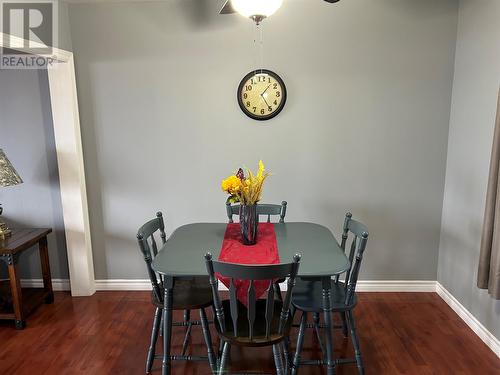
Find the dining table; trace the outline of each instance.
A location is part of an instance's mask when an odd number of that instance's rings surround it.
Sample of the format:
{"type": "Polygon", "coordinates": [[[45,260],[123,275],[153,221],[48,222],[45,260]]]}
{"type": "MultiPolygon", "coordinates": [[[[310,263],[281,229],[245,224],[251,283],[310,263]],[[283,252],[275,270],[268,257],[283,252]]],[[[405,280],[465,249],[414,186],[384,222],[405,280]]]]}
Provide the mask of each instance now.
{"type": "MultiPolygon", "coordinates": [[[[324,361],[327,367],[327,374],[333,374],[335,370],[335,362],[333,356],[333,346],[331,304],[331,277],[342,274],[349,269],[350,263],[345,253],[332,233],[327,227],[318,224],[306,222],[273,223],[281,263],[292,262],[294,254],[300,254],[301,258],[298,277],[317,278],[322,281],[322,308],[324,315],[326,350],[326,357],[324,361]]],[[[162,375],[170,374],[171,362],[170,348],[171,350],[173,288],[176,278],[208,276],[204,257],[206,253],[210,252],[214,259],[218,259],[228,223],[193,223],[181,226],[174,231],[155,257],[152,263],[152,268],[164,277],[163,338],[164,342],[163,349],[162,375]]],[[[250,245],[247,251],[251,251],[250,245]]]]}

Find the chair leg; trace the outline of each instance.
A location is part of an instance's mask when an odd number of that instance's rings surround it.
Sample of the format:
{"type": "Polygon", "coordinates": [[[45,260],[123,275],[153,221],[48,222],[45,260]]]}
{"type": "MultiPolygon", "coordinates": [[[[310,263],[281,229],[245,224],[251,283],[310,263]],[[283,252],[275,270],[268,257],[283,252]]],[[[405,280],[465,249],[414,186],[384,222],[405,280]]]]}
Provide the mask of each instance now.
{"type": "Polygon", "coordinates": [[[296,375],[298,371],[299,365],[300,367],[301,353],[302,349],[304,340],[304,335],[307,322],[307,314],[308,313],[304,312],[302,314],[298,337],[297,342],[292,368],[292,375],[296,375]]]}
{"type": "Polygon", "coordinates": [[[221,339],[219,339],[219,348],[218,357],[220,358],[222,355],[224,347],[225,342],[221,339]]]}
{"type": "Polygon", "coordinates": [[[343,335],[346,339],[348,336],[348,328],[346,314],[345,312],[340,312],[340,314],[342,321],[342,329],[343,335]]]}
{"type": "Polygon", "coordinates": [[[189,342],[190,336],[191,336],[192,324],[190,323],[188,323],[186,332],[184,338],[182,346],[181,354],[183,357],[186,353],[189,342]]]}
{"type": "Polygon", "coordinates": [[[192,325],[190,321],[190,310],[184,310],[184,323],[187,323],[185,336],[183,342],[182,348],[181,355],[184,356],[187,350],[192,329],[192,325]]]}
{"type": "Polygon", "coordinates": [[[151,340],[150,346],[148,351],[146,363],[146,373],[150,373],[152,368],[153,363],[155,354],[155,350],[158,337],[158,333],[160,326],[161,321],[162,309],[157,306],[155,313],[152,327],[151,340]]]}
{"type": "Polygon", "coordinates": [[[294,305],[291,305],[290,308],[290,318],[293,324],[294,317],[297,309],[296,308],[294,305]]]}
{"type": "Polygon", "coordinates": [[[200,310],[200,317],[204,339],[207,347],[207,352],[209,364],[212,370],[212,373],[215,373],[217,368],[216,360],[213,349],[209,326],[205,310],[202,307],[200,310]]]}
{"type": "Polygon", "coordinates": [[[354,318],[353,313],[351,310],[346,313],[347,317],[347,321],[351,332],[351,336],[355,354],[356,361],[358,369],[358,373],[361,375],[364,375],[364,366],[361,354],[359,342],[356,330],[355,322],[354,318]]]}
{"type": "Polygon", "coordinates": [[[274,346],[273,344],[273,349],[274,359],[276,370],[277,375],[283,375],[286,373],[284,372],[283,359],[281,349],[281,345],[279,344],[275,344],[274,346]]]}
{"type": "Polygon", "coordinates": [[[219,370],[218,373],[220,375],[224,374],[226,372],[226,368],[230,350],[230,343],[226,342],[225,342],[221,357],[219,370]]]}
{"type": "Polygon", "coordinates": [[[163,321],[163,314],[161,314],[161,320],[160,325],[159,336],[162,337],[163,337],[163,332],[164,328],[163,321]]]}
{"type": "Polygon", "coordinates": [[[320,314],[315,312],[314,314],[313,312],[313,318],[314,328],[316,335],[322,354],[323,358],[325,354],[325,350],[322,339],[321,339],[319,323],[320,325],[320,314]]]}
{"type": "Polygon", "coordinates": [[[290,341],[289,336],[286,336],[283,341],[282,343],[282,347],[285,363],[285,373],[288,374],[289,374],[291,366],[291,357],[289,351],[290,345],[290,341]]]}

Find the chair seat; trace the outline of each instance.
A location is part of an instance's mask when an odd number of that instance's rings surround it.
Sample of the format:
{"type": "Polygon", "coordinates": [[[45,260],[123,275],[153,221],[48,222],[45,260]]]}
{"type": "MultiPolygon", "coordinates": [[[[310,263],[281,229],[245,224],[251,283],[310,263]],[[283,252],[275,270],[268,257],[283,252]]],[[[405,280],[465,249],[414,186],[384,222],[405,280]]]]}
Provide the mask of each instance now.
{"type": "MultiPolygon", "coordinates": [[[[321,312],[323,299],[322,294],[322,285],[321,281],[317,281],[303,280],[298,278],[293,292],[292,303],[297,309],[308,312],[321,312]]],[[[355,293],[349,306],[345,304],[345,284],[341,282],[336,283],[331,279],[331,292],[330,305],[333,311],[346,311],[351,309],[357,304],[357,297],[355,293]]]]}
{"type": "Polygon", "coordinates": [[[266,300],[262,299],[256,301],[255,310],[255,317],[253,338],[250,342],[249,335],[249,326],[246,307],[238,301],[238,314],[237,331],[238,337],[234,336],[233,324],[230,311],[230,301],[226,300],[222,301],[222,307],[224,312],[226,333],[221,332],[219,324],[215,324],[218,333],[225,341],[238,346],[256,347],[273,345],[279,343],[287,336],[291,326],[291,319],[288,319],[282,334],[277,334],[278,330],[282,306],[282,302],[278,301],[274,301],[274,310],[269,337],[266,337],[266,321],[265,317],[266,305],[266,300]]]}
{"type": "MultiPolygon", "coordinates": [[[[194,277],[189,279],[176,279],[173,291],[173,310],[198,309],[207,307],[212,305],[213,302],[212,291],[210,286],[208,277],[194,277]]],[[[162,308],[164,307],[163,302],[158,300],[152,292],[152,301],[155,306],[162,308]]],[[[165,290],[161,287],[162,295],[165,290]]]]}

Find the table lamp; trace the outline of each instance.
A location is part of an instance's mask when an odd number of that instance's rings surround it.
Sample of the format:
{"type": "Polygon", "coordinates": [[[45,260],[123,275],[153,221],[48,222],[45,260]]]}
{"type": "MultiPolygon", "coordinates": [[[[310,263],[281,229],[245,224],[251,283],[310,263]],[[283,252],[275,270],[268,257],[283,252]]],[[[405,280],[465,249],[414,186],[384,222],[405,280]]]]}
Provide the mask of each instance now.
{"type": "MultiPolygon", "coordinates": [[[[0,187],[6,187],[21,184],[23,181],[14,168],[5,154],[1,148],[0,150],[0,187]]],[[[11,235],[11,231],[2,221],[0,216],[0,240],[2,238],[8,237],[11,235]]],[[[2,214],[3,209],[0,203],[0,215],[2,214]]]]}

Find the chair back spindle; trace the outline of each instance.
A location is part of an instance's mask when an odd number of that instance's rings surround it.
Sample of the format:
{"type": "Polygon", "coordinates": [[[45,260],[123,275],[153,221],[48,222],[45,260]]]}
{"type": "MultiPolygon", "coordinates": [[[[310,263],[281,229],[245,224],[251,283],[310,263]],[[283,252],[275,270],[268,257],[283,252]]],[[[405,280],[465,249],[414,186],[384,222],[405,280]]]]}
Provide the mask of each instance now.
{"type": "Polygon", "coordinates": [[[254,286],[254,280],[250,280],[247,295],[248,306],[247,308],[248,312],[247,312],[249,332],[249,338],[251,342],[253,339],[254,333],[255,311],[256,294],[254,286]]]}
{"type": "Polygon", "coordinates": [[[288,320],[292,293],[298,271],[301,255],[295,255],[292,263],[264,265],[246,265],[222,262],[213,260],[211,254],[207,253],[205,257],[206,265],[212,289],[217,320],[221,331],[235,337],[241,337],[242,332],[238,332],[239,309],[243,306],[237,300],[236,288],[234,284],[234,279],[248,280],[246,316],[247,314],[248,333],[246,337],[251,342],[265,339],[277,334],[283,334],[288,320]],[[265,299],[265,333],[255,332],[255,324],[257,316],[256,306],[258,302],[255,285],[255,280],[269,280],[269,285],[265,299]],[[222,303],[216,283],[216,273],[230,279],[229,290],[229,302],[232,325],[232,330],[229,331],[225,324],[226,320],[222,303]],[[288,288],[283,303],[278,299],[273,286],[274,280],[288,277],[288,288]],[[272,324],[274,315],[275,303],[282,303],[279,319],[277,326],[272,324]]]}
{"type": "MultiPolygon", "coordinates": [[[[225,321],[225,316],[218,291],[218,282],[214,272],[213,263],[206,261],[206,265],[209,276],[209,281],[213,295],[215,314],[218,322],[222,332],[226,332],[225,321]]],[[[234,288],[233,294],[237,294],[233,284],[233,290],[234,288]]],[[[210,261],[212,258],[210,254],[210,261]]],[[[208,254],[204,257],[207,258],[208,254]]],[[[237,321],[237,315],[236,318],[237,321]]]]}
{"type": "Polygon", "coordinates": [[[229,293],[230,295],[230,308],[234,331],[236,337],[238,334],[237,328],[238,316],[237,292],[237,290],[234,284],[234,278],[231,278],[230,281],[229,293]]]}
{"type": "MultiPolygon", "coordinates": [[[[288,293],[288,290],[292,291],[295,286],[296,281],[296,277],[289,277],[287,281],[287,292],[285,298],[283,302],[283,306],[288,306],[288,308],[282,310],[281,315],[280,323],[278,332],[281,334],[283,332],[284,326],[288,318],[289,308],[291,304],[292,298],[292,293],[288,293]]],[[[296,260],[297,255],[295,255],[292,265],[292,269],[291,274],[296,275],[298,274],[299,263],[296,260]]],[[[300,256],[299,259],[300,261],[300,256]]]]}
{"type": "Polygon", "coordinates": [[[269,286],[267,290],[266,307],[266,311],[265,315],[266,321],[266,338],[270,338],[270,333],[272,321],[274,313],[274,289],[273,285],[274,285],[273,281],[271,280],[269,284],[269,286]]]}
{"type": "Polygon", "coordinates": [[[158,250],[156,242],[154,236],[152,236],[150,237],[152,252],[154,257],[156,257],[156,256],[158,252],[158,250]]]}

